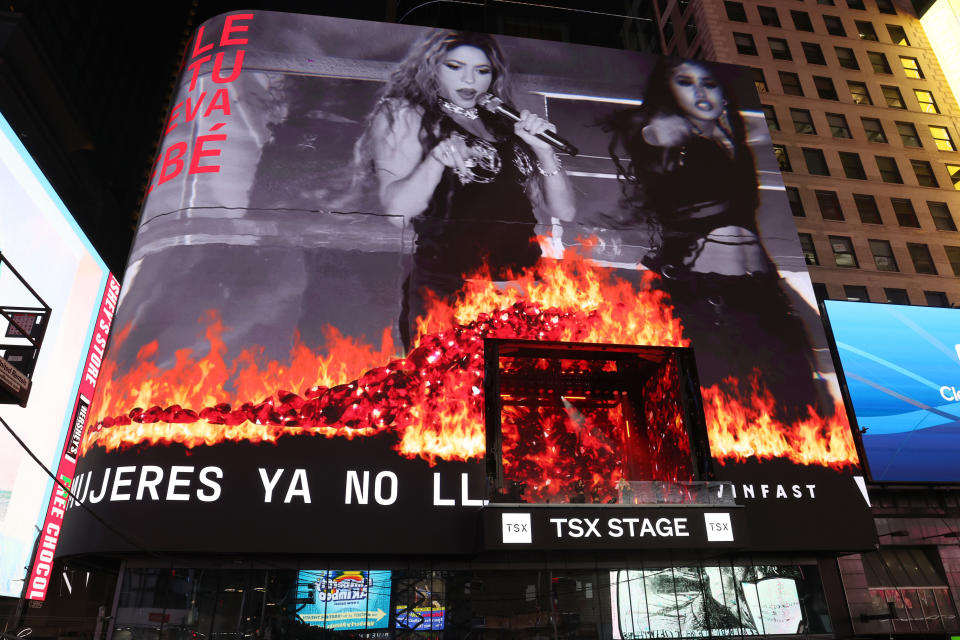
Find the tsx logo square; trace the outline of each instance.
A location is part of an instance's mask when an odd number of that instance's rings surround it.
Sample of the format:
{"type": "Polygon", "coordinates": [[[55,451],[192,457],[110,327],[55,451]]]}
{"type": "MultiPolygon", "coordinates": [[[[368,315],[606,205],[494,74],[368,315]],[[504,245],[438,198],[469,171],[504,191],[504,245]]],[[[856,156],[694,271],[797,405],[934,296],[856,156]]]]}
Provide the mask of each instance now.
{"type": "Polygon", "coordinates": [[[532,535],[531,518],[529,513],[502,513],[502,539],[503,543],[532,543],[532,535]]]}
{"type": "Polygon", "coordinates": [[[733,541],[734,537],[729,513],[705,513],[704,516],[708,541],[719,542],[733,541]]]}

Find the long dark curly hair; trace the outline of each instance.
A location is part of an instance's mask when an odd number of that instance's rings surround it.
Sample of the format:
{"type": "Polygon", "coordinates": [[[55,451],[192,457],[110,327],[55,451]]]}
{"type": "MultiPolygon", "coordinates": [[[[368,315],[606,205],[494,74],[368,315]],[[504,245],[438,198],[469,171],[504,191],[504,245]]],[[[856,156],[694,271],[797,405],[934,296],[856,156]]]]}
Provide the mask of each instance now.
{"type": "MultiPolygon", "coordinates": [[[[439,88],[437,76],[447,52],[461,46],[470,46],[481,50],[490,61],[492,76],[490,91],[508,103],[514,102],[510,85],[509,71],[503,51],[491,35],[449,30],[435,30],[427,33],[417,41],[390,76],[375,107],[367,117],[364,132],[356,143],[354,157],[356,167],[362,173],[372,172],[373,144],[371,133],[372,125],[376,118],[385,115],[391,128],[401,110],[413,108],[421,115],[419,139],[425,150],[433,147],[447,132],[441,131],[438,125],[444,116],[438,100],[439,88]]],[[[499,139],[512,134],[512,129],[500,119],[480,109],[480,116],[487,128],[499,139]]]]}
{"type": "Polygon", "coordinates": [[[710,72],[720,85],[726,104],[725,117],[718,123],[732,146],[736,163],[747,162],[753,166],[753,154],[747,144],[745,123],[739,111],[735,93],[724,69],[700,62],[676,58],[664,57],[659,59],[650,74],[648,83],[645,89],[643,102],[640,106],[614,112],[600,122],[601,127],[611,135],[608,149],[621,177],[631,182],[642,179],[642,174],[648,167],[651,159],[647,156],[657,150],[643,141],[642,130],[658,116],[685,115],[677,102],[670,84],[674,70],[684,64],[696,65],[710,72]],[[627,158],[620,157],[623,152],[627,154],[627,158]]]}
{"type": "MultiPolygon", "coordinates": [[[[640,106],[617,110],[599,121],[599,126],[610,135],[608,150],[619,177],[622,193],[621,208],[616,211],[596,214],[600,225],[620,230],[645,228],[650,247],[662,246],[672,207],[684,196],[668,189],[663,180],[664,163],[681,157],[681,147],[667,148],[650,144],[643,136],[643,129],[660,117],[685,116],[671,88],[671,79],[676,69],[683,64],[695,65],[708,71],[717,81],[722,91],[726,107],[716,124],[723,133],[738,175],[756,185],[753,153],[747,143],[746,126],[738,108],[730,74],[723,67],[677,58],[660,58],[652,69],[644,93],[644,100],[640,106]]],[[[742,195],[742,206],[756,208],[756,188],[742,195]]]]}

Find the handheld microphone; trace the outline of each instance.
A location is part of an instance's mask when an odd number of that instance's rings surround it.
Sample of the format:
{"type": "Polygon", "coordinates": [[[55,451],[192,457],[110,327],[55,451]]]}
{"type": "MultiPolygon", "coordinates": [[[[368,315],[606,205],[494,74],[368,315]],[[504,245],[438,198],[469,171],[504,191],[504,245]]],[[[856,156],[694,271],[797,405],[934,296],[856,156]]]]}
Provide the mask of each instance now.
{"type": "MultiPolygon", "coordinates": [[[[511,106],[504,103],[501,99],[494,95],[489,93],[481,93],[477,99],[477,104],[489,112],[496,114],[514,123],[519,122],[521,118],[520,113],[511,106]]],[[[576,146],[575,146],[554,132],[549,130],[536,134],[536,137],[549,144],[556,149],[565,153],[571,156],[576,156],[579,152],[576,146]]]]}

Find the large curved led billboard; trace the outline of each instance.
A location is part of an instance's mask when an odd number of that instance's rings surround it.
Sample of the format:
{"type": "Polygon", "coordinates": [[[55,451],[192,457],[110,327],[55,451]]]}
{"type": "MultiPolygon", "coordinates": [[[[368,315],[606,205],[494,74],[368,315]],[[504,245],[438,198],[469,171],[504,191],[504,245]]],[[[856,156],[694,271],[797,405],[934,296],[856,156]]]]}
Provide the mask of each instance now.
{"type": "MultiPolygon", "coordinates": [[[[771,548],[855,548],[869,543],[872,526],[858,484],[859,462],[833,371],[769,136],[749,75],[738,68],[558,43],[269,12],[227,14],[204,24],[190,43],[129,264],[113,341],[85,440],[77,498],[117,528],[74,536],[69,553],[156,548],[202,552],[463,553],[483,548],[479,514],[488,500],[601,503],[623,501],[630,483],[720,482],[712,499],[737,501],[746,509],[692,522],[666,545],[709,539],[708,523],[723,527],[722,544],[771,548]],[[496,457],[510,483],[499,496],[489,492],[484,408],[492,379],[484,364],[484,345],[494,340],[691,349],[695,366],[681,376],[666,363],[581,357],[500,364],[519,387],[498,390],[510,428],[496,457]],[[681,405],[704,424],[704,447],[678,422],[681,405]],[[821,523],[842,513],[848,525],[824,535],[821,523]],[[376,534],[388,525],[392,542],[376,534]]],[[[72,506],[68,526],[95,531],[85,510],[72,506]]]]}
{"type": "Polygon", "coordinates": [[[901,482],[960,482],[960,380],[960,312],[954,309],[826,301],[828,315],[873,480],[901,482]]]}

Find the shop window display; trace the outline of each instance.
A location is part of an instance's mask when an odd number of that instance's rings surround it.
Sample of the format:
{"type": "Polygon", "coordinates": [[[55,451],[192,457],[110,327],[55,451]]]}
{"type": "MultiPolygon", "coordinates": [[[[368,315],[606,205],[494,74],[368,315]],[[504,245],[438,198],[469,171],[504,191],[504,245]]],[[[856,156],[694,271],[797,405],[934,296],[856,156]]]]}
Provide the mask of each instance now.
{"type": "Polygon", "coordinates": [[[832,631],[818,572],[814,565],[643,565],[625,560],[619,569],[573,566],[532,568],[457,566],[432,567],[401,564],[353,567],[327,566],[325,562],[270,569],[129,568],[124,572],[113,636],[126,640],[225,640],[242,637],[269,640],[281,638],[351,638],[384,639],[401,637],[442,638],[535,638],[617,640],[632,638],[695,638],[736,635],[758,636],[827,633],[832,631]]]}

